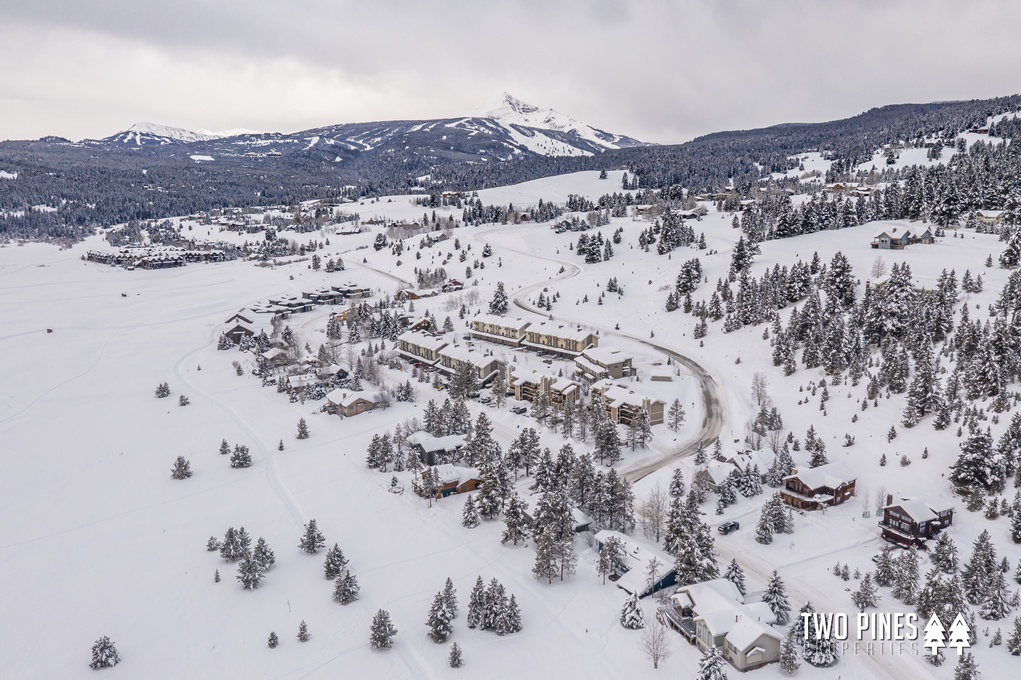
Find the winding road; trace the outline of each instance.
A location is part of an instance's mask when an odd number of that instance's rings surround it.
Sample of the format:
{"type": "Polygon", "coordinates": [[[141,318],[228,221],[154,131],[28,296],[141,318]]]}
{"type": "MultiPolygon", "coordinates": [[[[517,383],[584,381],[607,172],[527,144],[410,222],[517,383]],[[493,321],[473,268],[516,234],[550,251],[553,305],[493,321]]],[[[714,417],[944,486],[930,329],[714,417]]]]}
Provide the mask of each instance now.
{"type": "Polygon", "coordinates": [[[704,408],[704,415],[699,431],[693,439],[676,447],[664,450],[661,458],[623,470],[624,475],[632,484],[659,470],[695,453],[700,442],[711,442],[721,434],[726,416],[725,402],[721,398],[718,384],[706,369],[692,358],[671,347],[609,327],[559,314],[555,318],[550,314],[531,305],[524,299],[533,291],[554,282],[572,278],[581,273],[582,268],[571,262],[510,247],[502,243],[491,243],[486,237],[495,233],[518,227],[502,227],[481,233],[477,231],[471,233],[472,238],[528,257],[540,259],[560,265],[563,271],[550,279],[521,287],[509,294],[514,305],[523,310],[540,316],[599,329],[603,337],[616,336],[636,341],[663,353],[679,364],[685,366],[699,382],[704,408]]]}

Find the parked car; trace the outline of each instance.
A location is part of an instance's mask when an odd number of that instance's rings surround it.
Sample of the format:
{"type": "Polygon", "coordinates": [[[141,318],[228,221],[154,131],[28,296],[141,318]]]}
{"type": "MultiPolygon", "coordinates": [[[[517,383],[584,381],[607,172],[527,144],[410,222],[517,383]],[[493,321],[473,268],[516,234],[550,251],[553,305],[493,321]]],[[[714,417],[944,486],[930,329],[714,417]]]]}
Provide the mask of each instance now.
{"type": "Polygon", "coordinates": [[[735,531],[741,527],[737,521],[728,521],[719,525],[718,530],[720,534],[726,535],[735,531]]]}
{"type": "Polygon", "coordinates": [[[543,359],[543,363],[549,365],[553,364],[553,360],[551,359],[543,359]]]}
{"type": "Polygon", "coordinates": [[[492,402],[492,397],[490,396],[487,396],[483,397],[479,400],[481,404],[488,404],[492,402]]]}
{"type": "Polygon", "coordinates": [[[515,406],[511,408],[512,412],[519,415],[523,415],[527,412],[527,408],[523,406],[515,406]]]}
{"type": "Polygon", "coordinates": [[[467,395],[471,399],[476,399],[480,397],[480,393],[478,392],[472,392],[467,395]]]}

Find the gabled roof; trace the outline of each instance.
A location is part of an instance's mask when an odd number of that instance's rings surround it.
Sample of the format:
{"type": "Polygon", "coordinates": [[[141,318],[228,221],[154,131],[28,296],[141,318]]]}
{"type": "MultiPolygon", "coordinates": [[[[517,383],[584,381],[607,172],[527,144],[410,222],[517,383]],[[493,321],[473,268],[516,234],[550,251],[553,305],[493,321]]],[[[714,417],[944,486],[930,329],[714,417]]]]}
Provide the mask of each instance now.
{"type": "Polygon", "coordinates": [[[595,534],[596,541],[601,544],[611,537],[617,537],[622,543],[624,556],[622,565],[629,570],[616,581],[617,586],[632,594],[643,595],[648,589],[646,569],[652,559],[656,558],[661,565],[660,580],[674,570],[674,559],[654,546],[640,543],[633,537],[611,530],[602,530],[595,534]]]}
{"type": "Polygon", "coordinates": [[[884,510],[888,508],[900,508],[902,512],[910,517],[916,523],[922,523],[939,519],[938,512],[952,509],[951,503],[943,501],[939,501],[932,499],[901,499],[900,501],[884,506],[884,510]]]}
{"type": "Polygon", "coordinates": [[[834,489],[842,485],[856,480],[856,475],[845,463],[837,461],[814,468],[800,468],[784,479],[797,479],[810,488],[815,489],[826,487],[834,489]]]}
{"type": "Polygon", "coordinates": [[[594,362],[605,364],[611,364],[623,362],[633,357],[618,348],[601,346],[603,347],[593,347],[585,349],[581,354],[586,358],[594,362]]]}
{"type": "Polygon", "coordinates": [[[484,313],[476,316],[472,318],[473,326],[475,321],[481,324],[487,324],[515,329],[519,332],[529,326],[531,322],[519,318],[513,318],[484,313]]]}
{"type": "Polygon", "coordinates": [[[325,396],[330,403],[344,407],[350,406],[360,401],[365,401],[371,403],[375,403],[371,397],[364,392],[355,391],[351,392],[343,389],[335,389],[325,396]]]}
{"type": "Polygon", "coordinates": [[[464,435],[452,435],[441,437],[436,437],[430,433],[424,430],[420,430],[413,433],[407,437],[407,441],[413,445],[420,445],[425,452],[444,451],[451,451],[460,448],[464,443],[464,435]]]}

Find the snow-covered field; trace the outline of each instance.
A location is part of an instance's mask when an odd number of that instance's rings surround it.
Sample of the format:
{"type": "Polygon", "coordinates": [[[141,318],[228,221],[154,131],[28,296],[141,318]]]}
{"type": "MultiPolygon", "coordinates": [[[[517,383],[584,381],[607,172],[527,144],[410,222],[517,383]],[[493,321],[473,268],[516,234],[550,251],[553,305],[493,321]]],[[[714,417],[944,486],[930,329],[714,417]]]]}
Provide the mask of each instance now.
{"type": "MultiPolygon", "coordinates": [[[[375,234],[333,237],[321,257],[341,255],[349,267],[336,275],[310,271],[305,262],[268,269],[240,261],[157,271],[128,271],[81,261],[83,252],[106,245],[96,237],[65,251],[38,244],[0,246],[0,376],[0,443],[6,472],[0,479],[0,579],[5,583],[0,668],[11,678],[89,678],[89,648],[100,635],[110,635],[124,659],[111,677],[456,678],[446,662],[449,645],[435,645],[426,635],[425,618],[433,596],[451,577],[463,608],[476,578],[499,579],[523,609],[524,631],[504,637],[467,628],[462,612],[452,637],[465,651],[465,672],[484,678],[692,676],[701,654],[671,633],[672,655],[657,672],[638,649],[639,632],[624,630],[617,621],[624,593],[595,576],[595,552],[580,537],[578,574],[550,586],[531,577],[534,548],[500,544],[501,521],[468,530],[461,526],[462,495],[434,503],[387,492],[391,476],[366,469],[364,452],[371,437],[414,415],[439,392],[419,383],[417,402],[342,420],[319,413],[320,402],[292,403],[250,374],[250,355],[215,350],[222,322],[240,308],[278,294],[350,279],[388,296],[418,268],[436,267],[452,249],[454,239],[419,251],[414,237],[398,265],[390,251],[366,248],[375,234]],[[222,536],[228,526],[242,527],[274,548],[277,562],[258,591],[243,591],[234,578],[235,568],[204,548],[209,536],[222,536]],[[297,549],[303,524],[313,518],[349,558],[363,594],[347,608],[334,603],[319,557],[297,549]],[[399,632],[393,650],[375,652],[368,644],[368,625],[378,608],[388,609],[399,632]],[[251,447],[254,467],[235,471],[217,450],[222,439],[251,447]],[[191,460],[194,477],[174,482],[169,469],[179,454],[191,460]],[[312,638],[302,645],[295,638],[300,620],[307,620],[312,638]],[[295,440],[296,422],[305,417],[311,438],[295,440]],[[155,399],[154,388],[166,380],[171,398],[155,399]],[[271,630],[282,640],[274,651],[265,644],[271,630]],[[235,375],[234,359],[241,360],[247,375],[235,375]]],[[[737,450],[756,408],[749,391],[754,373],[763,373],[786,428],[800,438],[813,423],[825,440],[830,460],[845,460],[858,474],[858,496],[844,506],[796,518],[797,530],[766,547],[753,541],[761,496],[741,500],[718,518],[706,503],[707,522],[739,518],[743,529],[716,541],[722,565],[736,557],[748,573],[751,591],[761,591],[773,568],[785,579],[795,609],[809,599],[822,611],[854,611],[847,584],[827,571],[838,560],[867,571],[880,547],[874,504],[881,495],[951,494],[943,475],[959,450],[954,431],[936,432],[927,424],[905,431],[899,425],[902,397],[859,411],[861,388],[834,387],[824,416],[808,388],[823,372],[802,370],[787,378],[774,366],[760,326],[725,334],[715,322],[703,342],[691,337],[695,318],[663,308],[682,261],[700,255],[707,279],[694,298],[709,298],[717,278],[725,276],[737,235],[729,216],[712,212],[694,225],[716,255],[682,249],[664,257],[638,249],[638,232],[649,224],[622,217],[601,229],[605,238],[621,226],[624,239],[609,262],[587,265],[572,249],[577,233],[554,234],[549,224],[488,226],[453,230],[475,260],[488,243],[494,253],[476,273],[480,302],[467,311],[485,310],[497,281],[525,305],[559,292],[551,317],[599,330],[601,346],[618,346],[634,354],[642,392],[685,405],[689,420],[678,434],[657,425],[652,449],[625,454],[622,471],[650,462],[690,442],[705,415],[696,380],[683,372],[668,384],[647,381],[648,371],[667,357],[647,342],[690,356],[710,372],[724,401],[723,448],[737,450]],[[596,304],[611,275],[625,288],[596,304]],[[858,438],[855,447],[841,448],[845,431],[858,438]],[[885,433],[894,423],[901,435],[889,444],[885,433]],[[913,458],[911,467],[893,464],[903,453],[913,458]]],[[[882,254],[887,264],[909,262],[918,285],[931,287],[944,267],[984,275],[985,291],[966,300],[975,315],[996,298],[1009,273],[982,263],[1002,248],[994,236],[966,234],[882,254]]],[[[751,271],[840,252],[848,256],[862,289],[878,252],[868,245],[875,233],[905,224],[871,225],[764,243],[751,271]]],[[[482,203],[526,205],[620,191],[620,174],[579,173],[479,192],[482,203]]],[[[951,678],[954,660],[938,669],[907,655],[848,655],[830,670],[801,665],[801,678],[951,678]]],[[[1021,550],[1007,539],[1008,519],[987,520],[958,504],[952,535],[964,560],[977,533],[988,527],[1002,556],[1017,564],[1021,550]]],[[[348,206],[367,218],[418,219],[425,210],[404,196],[348,206]]],[[[1007,677],[1016,661],[981,632],[975,653],[986,678],[1007,677]]],[[[288,321],[313,350],[324,340],[326,309],[288,321]]],[[[492,417],[503,449],[530,419],[472,404],[492,417]]],[[[414,305],[464,327],[444,295],[414,305]]],[[[568,372],[567,362],[544,366],[534,354],[496,350],[525,367],[568,372]]],[[[639,501],[657,484],[666,489],[672,471],[668,466],[635,485],[639,501]]],[[[775,664],[751,673],[754,678],[786,678],[775,664]]],[[[905,611],[883,588],[880,611],[905,611]]],[[[466,265],[455,258],[445,267],[451,277],[463,277],[466,265]]],[[[251,240],[213,227],[206,237],[251,240]]],[[[543,445],[558,449],[564,438],[545,432],[543,445]]],[[[461,212],[450,208],[436,210],[441,219],[461,212]]],[[[646,619],[651,621],[655,603],[644,601],[646,619]]],[[[687,459],[681,465],[689,481],[694,469],[687,459]]],[[[513,306],[508,315],[536,316],[513,306]]],[[[394,385],[407,377],[391,371],[394,385]]]]}

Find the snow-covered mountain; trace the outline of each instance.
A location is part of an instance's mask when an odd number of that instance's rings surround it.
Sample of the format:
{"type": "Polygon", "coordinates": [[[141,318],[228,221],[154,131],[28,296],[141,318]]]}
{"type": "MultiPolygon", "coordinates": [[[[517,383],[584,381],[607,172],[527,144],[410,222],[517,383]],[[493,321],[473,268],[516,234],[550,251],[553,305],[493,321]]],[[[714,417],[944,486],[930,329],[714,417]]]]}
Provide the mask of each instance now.
{"type": "Polygon", "coordinates": [[[203,142],[242,135],[259,134],[254,131],[240,128],[221,132],[216,132],[203,129],[192,131],[180,128],[152,123],[143,122],[132,125],[128,129],[105,138],[100,141],[128,144],[133,144],[137,146],[203,142]]]}
{"type": "Polygon", "coordinates": [[[491,119],[507,127],[556,132],[586,140],[596,145],[609,149],[623,148],[642,145],[639,141],[629,137],[607,133],[550,108],[542,108],[525,102],[504,91],[498,100],[487,103],[474,111],[470,117],[491,119]]]}
{"type": "Polygon", "coordinates": [[[154,148],[182,144],[215,145],[220,153],[247,153],[262,149],[270,142],[307,152],[318,146],[336,147],[338,151],[365,154],[392,144],[394,149],[412,155],[449,156],[452,152],[460,158],[465,155],[472,160],[507,159],[524,155],[561,156],[596,155],[608,150],[645,145],[634,138],[609,133],[552,110],[530,105],[505,92],[500,99],[484,106],[467,117],[420,121],[388,121],[364,123],[346,123],[288,134],[262,133],[242,129],[214,132],[204,129],[196,131],[142,122],[100,141],[117,146],[144,146],[154,148]]]}

